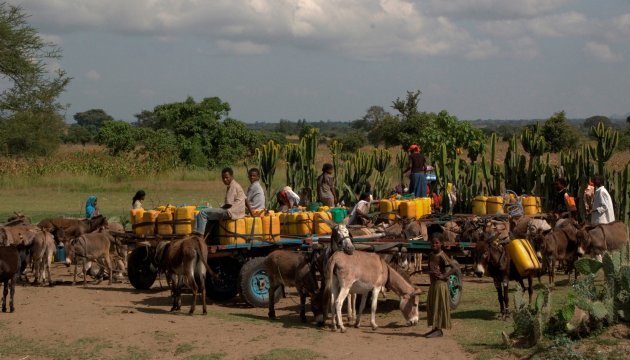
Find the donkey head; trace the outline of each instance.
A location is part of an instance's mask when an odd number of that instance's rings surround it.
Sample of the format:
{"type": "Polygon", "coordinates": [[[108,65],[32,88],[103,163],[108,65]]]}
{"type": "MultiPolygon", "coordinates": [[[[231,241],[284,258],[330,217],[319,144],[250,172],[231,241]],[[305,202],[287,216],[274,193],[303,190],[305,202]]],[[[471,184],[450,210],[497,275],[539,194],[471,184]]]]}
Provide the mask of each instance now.
{"type": "Polygon", "coordinates": [[[581,229],[577,231],[576,235],[577,245],[578,245],[577,250],[578,254],[582,256],[586,253],[586,249],[590,248],[591,240],[590,235],[587,230],[583,229],[581,229]]]}
{"type": "Polygon", "coordinates": [[[399,307],[406,321],[409,326],[418,324],[419,319],[419,311],[418,309],[420,301],[420,296],[421,290],[419,289],[412,293],[401,296],[399,307]]]}
{"type": "Polygon", "coordinates": [[[352,242],[352,237],[347,227],[347,218],[342,223],[338,224],[334,223],[330,224],[332,229],[331,242],[332,251],[343,250],[346,254],[351,255],[355,249],[355,248],[352,242]]]}

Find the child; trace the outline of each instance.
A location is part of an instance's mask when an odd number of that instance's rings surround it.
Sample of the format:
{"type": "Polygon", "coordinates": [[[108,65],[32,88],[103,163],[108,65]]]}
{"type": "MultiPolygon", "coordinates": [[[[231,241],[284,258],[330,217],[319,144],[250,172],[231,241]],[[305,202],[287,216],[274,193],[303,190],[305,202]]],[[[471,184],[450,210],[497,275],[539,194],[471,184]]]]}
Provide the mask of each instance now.
{"type": "Polygon", "coordinates": [[[137,191],[132,200],[132,209],[138,209],[143,208],[143,202],[145,198],[145,192],[142,190],[138,190],[140,191],[137,191]]]}
{"type": "Polygon", "coordinates": [[[85,217],[89,219],[97,216],[100,214],[99,210],[97,206],[97,197],[93,195],[90,195],[87,200],[86,202],[85,209],[85,217]]]}
{"type": "Polygon", "coordinates": [[[442,233],[434,233],[431,237],[431,242],[433,251],[429,258],[429,263],[430,287],[427,299],[427,320],[428,326],[432,326],[432,330],[423,335],[428,338],[439,337],[443,336],[442,329],[451,329],[450,312],[450,298],[447,280],[449,276],[457,271],[457,267],[451,260],[442,250],[442,245],[444,238],[442,233]],[[451,269],[445,271],[449,265],[451,269]]]}

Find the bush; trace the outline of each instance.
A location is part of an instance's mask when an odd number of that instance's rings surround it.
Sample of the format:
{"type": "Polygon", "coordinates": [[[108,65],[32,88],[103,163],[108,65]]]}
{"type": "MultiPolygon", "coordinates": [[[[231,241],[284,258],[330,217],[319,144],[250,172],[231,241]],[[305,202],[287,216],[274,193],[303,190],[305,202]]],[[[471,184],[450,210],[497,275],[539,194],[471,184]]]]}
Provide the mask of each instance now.
{"type": "Polygon", "coordinates": [[[355,152],[359,150],[359,149],[367,144],[367,137],[361,132],[351,132],[341,136],[336,139],[343,144],[342,151],[347,152],[355,152]]]}
{"type": "Polygon", "coordinates": [[[132,125],[124,121],[109,121],[104,123],[99,131],[96,139],[98,143],[107,147],[111,155],[115,156],[121,153],[128,152],[135,148],[135,143],[134,129],[132,125]]]}
{"type": "Polygon", "coordinates": [[[579,145],[580,135],[576,128],[570,125],[566,120],[565,112],[562,111],[555,114],[543,123],[542,133],[547,143],[547,150],[551,152],[557,152],[575,148],[579,145]]]}
{"type": "Polygon", "coordinates": [[[2,147],[2,152],[9,155],[36,156],[47,156],[55,152],[61,142],[64,126],[63,120],[58,114],[49,112],[34,112],[27,111],[16,113],[3,122],[0,128],[0,144],[2,147]]]}

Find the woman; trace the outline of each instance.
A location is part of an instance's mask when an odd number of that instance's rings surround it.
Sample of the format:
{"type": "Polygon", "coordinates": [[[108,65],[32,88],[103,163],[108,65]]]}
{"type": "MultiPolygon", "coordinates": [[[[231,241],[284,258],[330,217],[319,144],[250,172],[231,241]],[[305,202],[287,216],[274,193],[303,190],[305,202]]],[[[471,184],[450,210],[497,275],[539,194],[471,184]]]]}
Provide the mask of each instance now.
{"type": "Polygon", "coordinates": [[[145,199],[145,192],[142,190],[138,190],[132,199],[132,209],[138,209],[143,208],[143,202],[145,199]]]}
{"type": "Polygon", "coordinates": [[[101,213],[100,212],[97,206],[97,197],[93,195],[90,195],[87,199],[85,207],[85,217],[89,219],[97,216],[101,213]]]}
{"type": "Polygon", "coordinates": [[[409,149],[409,156],[410,162],[409,166],[404,172],[411,171],[409,192],[414,194],[417,197],[427,197],[427,184],[425,172],[426,172],[426,159],[421,152],[421,147],[416,144],[412,144],[409,149]]]}
{"type": "Polygon", "coordinates": [[[285,186],[281,191],[277,193],[277,199],[280,212],[286,212],[298,205],[300,201],[300,197],[296,193],[292,191],[291,187],[285,186]]]}

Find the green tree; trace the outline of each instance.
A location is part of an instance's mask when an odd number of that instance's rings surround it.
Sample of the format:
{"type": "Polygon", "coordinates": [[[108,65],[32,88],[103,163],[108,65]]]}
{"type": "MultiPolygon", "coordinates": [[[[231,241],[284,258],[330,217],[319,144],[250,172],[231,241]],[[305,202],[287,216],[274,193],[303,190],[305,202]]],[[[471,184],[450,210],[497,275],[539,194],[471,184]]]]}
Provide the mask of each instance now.
{"type": "Polygon", "coordinates": [[[0,78],[7,81],[0,95],[0,116],[5,118],[16,112],[40,113],[44,114],[41,118],[52,118],[46,114],[52,114],[64,108],[57,99],[71,79],[61,69],[51,74],[48,68],[48,61],[58,61],[61,57],[61,50],[53,44],[44,42],[35,29],[26,22],[27,16],[21,8],[2,2],[0,6],[0,78]]]}
{"type": "Polygon", "coordinates": [[[142,145],[136,151],[137,156],[151,163],[156,171],[164,170],[175,167],[179,163],[180,155],[179,145],[176,136],[170,131],[166,129],[161,129],[155,130],[144,128],[137,128],[134,135],[138,143],[142,145]]]}
{"type": "Polygon", "coordinates": [[[68,127],[66,135],[64,137],[64,142],[69,143],[79,143],[84,146],[93,139],[93,135],[89,131],[89,130],[84,127],[77,124],[73,124],[68,127]]]}
{"type": "Polygon", "coordinates": [[[566,116],[564,111],[556,113],[543,123],[542,133],[547,144],[547,150],[553,152],[558,152],[564,150],[575,148],[579,143],[580,136],[577,130],[566,121],[566,116]]]}
{"type": "Polygon", "coordinates": [[[104,123],[108,121],[112,121],[115,120],[102,109],[91,109],[84,112],[80,112],[73,115],[74,119],[78,125],[86,129],[92,136],[96,136],[104,123]]]}
{"type": "Polygon", "coordinates": [[[0,142],[2,146],[3,153],[9,155],[42,156],[47,156],[56,151],[61,141],[62,134],[65,127],[63,120],[57,113],[51,112],[42,112],[20,111],[13,114],[3,122],[0,127],[0,142]]]}
{"type": "Polygon", "coordinates": [[[353,153],[359,150],[367,144],[367,139],[365,135],[361,132],[352,132],[342,135],[337,139],[343,144],[342,149],[343,152],[349,152],[353,153]]]}
{"type": "Polygon", "coordinates": [[[123,121],[109,121],[104,123],[99,132],[96,139],[98,143],[107,147],[111,155],[115,156],[125,152],[128,152],[134,149],[136,144],[134,133],[135,130],[133,126],[127,122],[123,121]]]}
{"type": "Polygon", "coordinates": [[[365,115],[361,119],[355,120],[351,122],[351,126],[353,129],[365,131],[370,131],[377,126],[382,123],[387,115],[390,115],[380,106],[371,106],[367,111],[365,115]]]}

